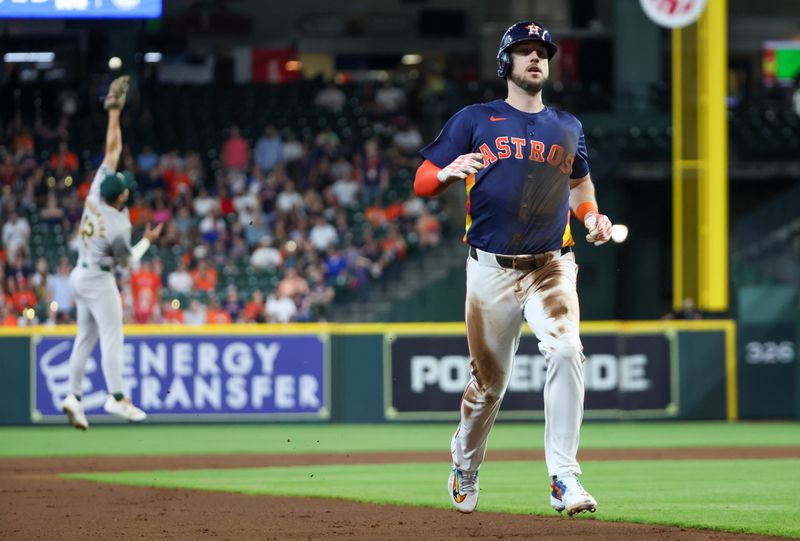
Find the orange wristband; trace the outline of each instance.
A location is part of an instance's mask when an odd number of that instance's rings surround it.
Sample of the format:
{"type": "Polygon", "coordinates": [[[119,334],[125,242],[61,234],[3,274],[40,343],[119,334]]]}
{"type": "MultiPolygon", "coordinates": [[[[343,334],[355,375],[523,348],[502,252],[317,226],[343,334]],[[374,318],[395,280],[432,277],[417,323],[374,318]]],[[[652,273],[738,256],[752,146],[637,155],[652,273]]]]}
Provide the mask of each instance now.
{"type": "Polygon", "coordinates": [[[416,173],[413,187],[415,192],[418,196],[433,197],[442,193],[448,187],[437,179],[437,174],[441,169],[427,159],[419,167],[416,173]]]}
{"type": "Polygon", "coordinates": [[[598,208],[596,203],[592,202],[583,202],[576,208],[575,213],[576,217],[583,223],[585,217],[589,212],[593,212],[598,213],[598,208]]]}

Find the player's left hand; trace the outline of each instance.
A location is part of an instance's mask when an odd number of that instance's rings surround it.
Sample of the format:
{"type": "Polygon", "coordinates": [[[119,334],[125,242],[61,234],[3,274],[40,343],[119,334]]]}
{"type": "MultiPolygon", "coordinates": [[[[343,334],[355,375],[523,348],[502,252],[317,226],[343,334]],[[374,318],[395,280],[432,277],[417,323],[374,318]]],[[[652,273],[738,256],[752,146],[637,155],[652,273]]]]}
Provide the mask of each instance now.
{"type": "Polygon", "coordinates": [[[150,224],[148,223],[145,230],[143,236],[149,240],[151,244],[155,242],[161,234],[163,227],[163,223],[159,223],[155,228],[151,228],[150,224]]]}
{"type": "Polygon", "coordinates": [[[593,212],[589,212],[584,218],[584,224],[588,231],[586,237],[586,241],[596,246],[604,244],[611,238],[612,224],[609,218],[605,215],[593,212]]]}
{"type": "Polygon", "coordinates": [[[104,110],[117,109],[122,109],[125,104],[127,94],[129,90],[130,77],[126,75],[118,77],[111,82],[108,93],[104,100],[104,110]]]}

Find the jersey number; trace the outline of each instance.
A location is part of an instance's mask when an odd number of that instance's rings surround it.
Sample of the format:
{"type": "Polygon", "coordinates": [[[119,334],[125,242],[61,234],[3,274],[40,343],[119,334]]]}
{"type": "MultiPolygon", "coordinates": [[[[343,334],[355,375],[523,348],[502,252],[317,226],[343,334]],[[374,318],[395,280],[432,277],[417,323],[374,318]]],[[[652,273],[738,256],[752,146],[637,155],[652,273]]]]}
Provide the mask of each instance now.
{"type": "Polygon", "coordinates": [[[82,222],[80,230],[80,234],[85,244],[87,243],[88,239],[94,235],[95,230],[95,226],[88,216],[85,216],[82,222]]]}

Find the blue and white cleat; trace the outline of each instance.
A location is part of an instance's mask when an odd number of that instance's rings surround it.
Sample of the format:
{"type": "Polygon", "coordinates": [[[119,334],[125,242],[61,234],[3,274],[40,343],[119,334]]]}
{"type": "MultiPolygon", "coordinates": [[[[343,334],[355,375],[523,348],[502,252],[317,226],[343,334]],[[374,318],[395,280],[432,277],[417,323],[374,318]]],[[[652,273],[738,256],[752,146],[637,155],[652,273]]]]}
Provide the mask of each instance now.
{"type": "Polygon", "coordinates": [[[593,496],[586,491],[576,477],[572,476],[571,477],[553,478],[550,485],[551,489],[550,498],[551,505],[556,511],[560,513],[566,510],[570,517],[575,514],[588,511],[592,513],[596,512],[597,502],[593,496]]]}

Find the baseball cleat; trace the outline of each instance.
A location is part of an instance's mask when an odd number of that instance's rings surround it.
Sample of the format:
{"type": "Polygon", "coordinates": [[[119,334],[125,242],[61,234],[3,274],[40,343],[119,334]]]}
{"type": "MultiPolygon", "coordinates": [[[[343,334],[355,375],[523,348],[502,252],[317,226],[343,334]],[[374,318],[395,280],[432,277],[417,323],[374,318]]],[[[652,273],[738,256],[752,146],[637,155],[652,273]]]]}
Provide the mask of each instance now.
{"type": "Polygon", "coordinates": [[[85,416],[81,402],[77,398],[74,394],[70,393],[66,397],[62,404],[62,411],[67,415],[70,425],[76,428],[84,431],[88,429],[88,422],[85,416]]]}
{"type": "Polygon", "coordinates": [[[596,511],[597,503],[594,497],[586,491],[576,477],[562,477],[564,478],[554,479],[551,483],[550,503],[555,510],[560,513],[566,510],[570,517],[575,514],[587,511],[593,513],[596,511]]]}
{"type": "Polygon", "coordinates": [[[550,504],[556,511],[560,513],[564,511],[565,507],[564,503],[560,498],[560,494],[555,485],[555,480],[552,480],[550,484],[550,490],[551,488],[550,497],[550,504]]]}
{"type": "Polygon", "coordinates": [[[478,471],[469,471],[460,469],[453,465],[451,471],[448,482],[448,493],[454,506],[459,512],[466,513],[470,513],[474,511],[477,505],[479,492],[478,479],[478,471]]]}
{"type": "Polygon", "coordinates": [[[145,412],[132,404],[127,398],[123,398],[120,400],[116,400],[113,396],[109,395],[104,405],[104,410],[108,413],[122,418],[132,422],[139,422],[145,420],[147,416],[145,412]]]}

